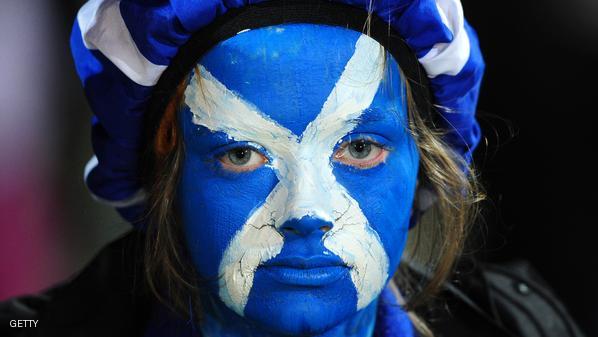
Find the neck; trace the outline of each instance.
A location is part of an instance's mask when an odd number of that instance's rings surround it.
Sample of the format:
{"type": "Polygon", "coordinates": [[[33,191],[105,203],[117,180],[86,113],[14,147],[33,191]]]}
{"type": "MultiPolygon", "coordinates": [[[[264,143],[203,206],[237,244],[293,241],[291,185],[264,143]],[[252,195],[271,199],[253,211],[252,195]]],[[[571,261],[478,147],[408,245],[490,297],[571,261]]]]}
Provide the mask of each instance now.
{"type": "MultiPolygon", "coordinates": [[[[265,330],[227,309],[221,302],[216,300],[209,304],[210,308],[206,310],[201,323],[198,327],[204,337],[289,337],[289,334],[279,333],[265,330]]],[[[369,337],[373,335],[374,326],[376,319],[377,300],[373,303],[332,327],[326,331],[301,333],[301,337],[369,337]]]]}
{"type": "MultiPolygon", "coordinates": [[[[242,337],[289,337],[293,335],[267,331],[231,311],[219,300],[205,296],[202,302],[204,309],[201,323],[193,323],[189,319],[176,316],[160,304],[156,304],[145,334],[145,337],[242,337]]],[[[380,337],[414,337],[413,327],[406,314],[396,302],[396,296],[387,287],[378,299],[365,308],[361,310],[327,330],[315,333],[305,333],[300,335],[304,337],[369,337],[373,336],[380,337]]]]}

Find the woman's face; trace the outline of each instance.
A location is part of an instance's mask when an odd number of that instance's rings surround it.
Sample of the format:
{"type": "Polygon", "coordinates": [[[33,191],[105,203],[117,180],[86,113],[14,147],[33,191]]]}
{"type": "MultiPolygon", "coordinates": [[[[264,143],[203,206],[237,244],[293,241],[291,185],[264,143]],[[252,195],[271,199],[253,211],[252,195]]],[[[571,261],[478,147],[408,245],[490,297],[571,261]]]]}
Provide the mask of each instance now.
{"type": "Polygon", "coordinates": [[[178,195],[185,236],[198,276],[208,280],[208,288],[213,297],[237,314],[269,330],[290,333],[324,331],[370,305],[375,305],[375,300],[397,267],[405,245],[416,182],[419,158],[415,143],[408,130],[404,90],[396,61],[385,53],[379,44],[365,35],[343,28],[306,24],[292,24],[246,31],[220,43],[201,58],[185,92],[185,106],[179,117],[186,149],[178,195]]]}

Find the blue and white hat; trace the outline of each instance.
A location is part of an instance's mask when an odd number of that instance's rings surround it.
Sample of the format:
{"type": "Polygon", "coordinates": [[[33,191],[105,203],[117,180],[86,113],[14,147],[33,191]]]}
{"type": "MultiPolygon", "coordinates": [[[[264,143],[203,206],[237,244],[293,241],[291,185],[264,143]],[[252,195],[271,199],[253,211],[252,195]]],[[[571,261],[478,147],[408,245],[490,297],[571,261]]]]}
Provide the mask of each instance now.
{"type": "MultiPolygon", "coordinates": [[[[380,33],[371,35],[396,56],[393,50],[403,54],[406,48],[417,66],[410,67],[398,59],[408,77],[418,77],[418,71],[425,75],[439,120],[447,130],[445,141],[468,161],[481,136],[475,114],[484,65],[476,34],[464,18],[460,0],[188,0],[89,0],[78,12],[71,38],[71,47],[77,71],[94,114],[92,121],[92,142],[95,155],[85,168],[85,181],[94,198],[115,207],[128,221],[135,222],[142,218],[145,198],[140,176],[140,156],[143,151],[146,123],[151,106],[165,101],[174,89],[171,84],[181,80],[189,70],[179,64],[180,54],[200,51],[244,29],[290,22],[331,23],[361,30],[368,11],[372,13],[380,33]],[[397,41],[398,47],[390,47],[390,40],[397,41]],[[227,25],[228,34],[217,29],[227,25]],[[328,8],[334,8],[324,15],[317,15],[328,8]],[[276,15],[277,8],[285,15],[276,15]],[[357,11],[360,15],[346,15],[357,11]]],[[[201,54],[195,54],[193,59],[198,60],[201,54]]]]}

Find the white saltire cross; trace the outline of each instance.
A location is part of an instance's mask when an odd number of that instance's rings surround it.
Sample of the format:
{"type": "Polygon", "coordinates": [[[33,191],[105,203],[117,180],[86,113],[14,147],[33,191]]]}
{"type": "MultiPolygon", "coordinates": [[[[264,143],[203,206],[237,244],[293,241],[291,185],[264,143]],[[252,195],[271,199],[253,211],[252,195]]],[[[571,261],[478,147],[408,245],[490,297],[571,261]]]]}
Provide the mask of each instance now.
{"type": "Polygon", "coordinates": [[[224,253],[220,266],[219,295],[226,305],[242,316],[244,311],[257,267],[280,253],[285,240],[278,230],[288,219],[300,219],[307,216],[319,218],[333,224],[332,229],[324,234],[322,239],[325,247],[338,256],[350,267],[350,275],[357,292],[357,310],[365,307],[380,293],[388,276],[388,257],[377,234],[370,226],[358,203],[341,184],[336,181],[330,161],[336,144],[355,128],[358,118],[371,104],[383,77],[384,65],[384,51],[381,44],[363,34],[356,42],[355,50],[317,117],[310,122],[300,137],[271,119],[257,108],[227,88],[209,73],[203,66],[199,66],[199,79],[194,75],[185,92],[185,101],[193,114],[193,123],[205,127],[214,132],[223,132],[236,141],[244,141],[258,143],[269,151],[273,158],[270,165],[275,171],[279,181],[267,197],[263,204],[254,210],[243,226],[235,235],[224,253]]]}

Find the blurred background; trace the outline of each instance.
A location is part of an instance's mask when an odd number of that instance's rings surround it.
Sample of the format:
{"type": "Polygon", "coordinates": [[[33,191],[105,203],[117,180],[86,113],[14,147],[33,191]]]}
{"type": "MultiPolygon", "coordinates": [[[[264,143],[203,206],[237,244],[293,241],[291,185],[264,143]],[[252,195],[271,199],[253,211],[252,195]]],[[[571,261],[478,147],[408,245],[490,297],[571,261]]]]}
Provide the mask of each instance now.
{"type": "MultiPolygon", "coordinates": [[[[596,229],[598,223],[593,217],[595,182],[594,148],[591,139],[595,130],[596,96],[598,67],[598,0],[545,1],[511,0],[496,2],[463,0],[466,16],[478,32],[487,63],[487,71],[480,101],[480,120],[487,139],[477,152],[476,163],[490,198],[485,206],[484,221],[485,245],[477,253],[487,261],[507,261],[516,257],[530,260],[565,303],[588,336],[598,336],[598,267],[596,229]]],[[[90,112],[72,63],[68,43],[71,26],[82,1],[3,0],[0,4],[0,301],[12,296],[40,291],[71,276],[83,267],[104,244],[127,231],[129,227],[113,210],[94,203],[88,195],[82,179],[83,167],[91,155],[89,128],[90,112]]]]}

